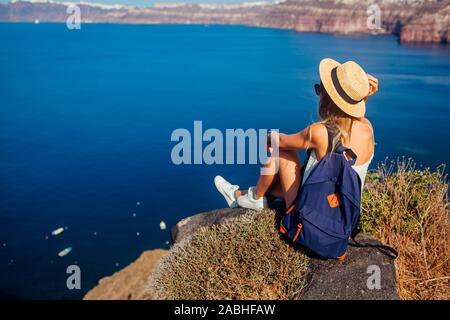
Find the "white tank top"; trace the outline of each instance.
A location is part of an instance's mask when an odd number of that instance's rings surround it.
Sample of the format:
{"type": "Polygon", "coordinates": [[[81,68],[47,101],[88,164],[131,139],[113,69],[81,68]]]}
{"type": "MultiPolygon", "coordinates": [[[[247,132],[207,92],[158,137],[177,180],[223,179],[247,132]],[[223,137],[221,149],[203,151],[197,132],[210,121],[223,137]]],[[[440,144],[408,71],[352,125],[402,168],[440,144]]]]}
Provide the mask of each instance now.
{"type": "MultiPolygon", "coordinates": [[[[302,186],[306,180],[309,176],[311,172],[316,166],[319,162],[317,158],[316,154],[314,150],[312,150],[308,161],[307,161],[302,180],[302,186]]],[[[361,165],[353,165],[352,168],[356,171],[359,176],[361,180],[361,193],[363,188],[368,168],[374,156],[374,152],[370,159],[365,163],[361,165]]]]}

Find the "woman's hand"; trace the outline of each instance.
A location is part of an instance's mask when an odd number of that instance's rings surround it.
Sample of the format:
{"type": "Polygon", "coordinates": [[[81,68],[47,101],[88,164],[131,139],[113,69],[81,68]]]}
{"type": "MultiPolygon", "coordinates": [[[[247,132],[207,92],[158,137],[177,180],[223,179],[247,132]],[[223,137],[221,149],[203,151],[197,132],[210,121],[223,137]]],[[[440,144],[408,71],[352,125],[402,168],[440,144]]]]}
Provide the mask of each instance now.
{"type": "Polygon", "coordinates": [[[280,133],[277,131],[271,131],[268,133],[267,140],[267,148],[270,153],[272,153],[274,147],[279,147],[279,145],[280,133]]]}
{"type": "Polygon", "coordinates": [[[365,100],[366,101],[368,97],[372,95],[378,91],[378,79],[373,76],[369,74],[367,74],[367,76],[369,80],[369,92],[365,100]]]}

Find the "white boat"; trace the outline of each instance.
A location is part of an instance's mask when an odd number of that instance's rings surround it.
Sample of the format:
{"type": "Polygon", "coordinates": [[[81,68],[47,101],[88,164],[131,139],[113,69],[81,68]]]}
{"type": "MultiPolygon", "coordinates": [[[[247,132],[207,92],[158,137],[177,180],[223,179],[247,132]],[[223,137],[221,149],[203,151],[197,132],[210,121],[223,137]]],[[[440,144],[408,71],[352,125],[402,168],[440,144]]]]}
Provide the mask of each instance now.
{"type": "Polygon", "coordinates": [[[61,228],[58,228],[54,230],[53,230],[51,234],[54,236],[56,236],[62,233],[62,231],[63,233],[65,229],[63,227],[59,227],[61,228]]]}
{"type": "Polygon", "coordinates": [[[63,257],[70,253],[73,250],[71,249],[73,248],[70,247],[66,248],[59,252],[58,255],[59,257],[63,257]]]}

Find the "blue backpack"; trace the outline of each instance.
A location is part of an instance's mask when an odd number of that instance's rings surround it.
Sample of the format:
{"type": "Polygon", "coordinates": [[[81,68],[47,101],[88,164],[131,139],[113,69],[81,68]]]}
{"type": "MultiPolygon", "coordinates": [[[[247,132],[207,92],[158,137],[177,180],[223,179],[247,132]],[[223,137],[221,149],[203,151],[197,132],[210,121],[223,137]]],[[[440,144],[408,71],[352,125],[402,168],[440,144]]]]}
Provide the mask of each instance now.
{"type": "Polygon", "coordinates": [[[359,221],[361,201],[361,182],[359,176],[352,167],[355,163],[357,157],[351,149],[339,145],[336,150],[330,152],[320,160],[301,187],[295,202],[284,214],[280,222],[280,232],[297,244],[307,248],[324,258],[335,258],[340,259],[345,257],[350,236],[355,229],[359,221]],[[352,158],[348,161],[344,153],[352,158]]]}

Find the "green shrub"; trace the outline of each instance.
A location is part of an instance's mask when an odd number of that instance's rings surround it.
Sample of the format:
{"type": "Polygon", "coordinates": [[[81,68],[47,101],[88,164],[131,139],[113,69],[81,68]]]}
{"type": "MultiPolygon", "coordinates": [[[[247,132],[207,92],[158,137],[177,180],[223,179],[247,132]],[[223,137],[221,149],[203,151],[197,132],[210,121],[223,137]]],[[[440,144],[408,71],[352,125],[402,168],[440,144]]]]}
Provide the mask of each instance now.
{"type": "Polygon", "coordinates": [[[151,288],[159,299],[289,299],[300,291],[305,283],[304,277],[307,266],[307,260],[305,256],[282,240],[274,226],[274,212],[269,209],[258,213],[250,211],[245,215],[221,225],[201,229],[188,240],[175,245],[162,261],[158,270],[153,276],[150,282],[151,288]]]}

